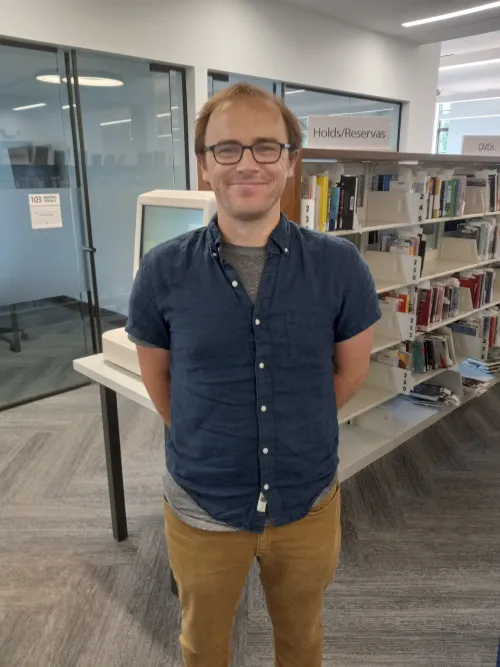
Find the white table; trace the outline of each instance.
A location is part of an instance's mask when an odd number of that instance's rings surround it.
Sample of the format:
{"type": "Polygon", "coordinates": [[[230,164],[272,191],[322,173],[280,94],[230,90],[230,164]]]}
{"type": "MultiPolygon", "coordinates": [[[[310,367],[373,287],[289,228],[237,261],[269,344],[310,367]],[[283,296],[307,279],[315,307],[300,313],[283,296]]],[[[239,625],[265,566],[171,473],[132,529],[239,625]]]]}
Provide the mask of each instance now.
{"type": "Polygon", "coordinates": [[[104,361],[103,353],[90,356],[75,360],[73,366],[76,371],[99,384],[101,396],[101,404],[109,494],[110,498],[112,527],[114,538],[119,541],[126,539],[128,535],[123,480],[117,399],[118,393],[143,406],[155,411],[153,404],[140,377],[119,367],[104,361]]]}

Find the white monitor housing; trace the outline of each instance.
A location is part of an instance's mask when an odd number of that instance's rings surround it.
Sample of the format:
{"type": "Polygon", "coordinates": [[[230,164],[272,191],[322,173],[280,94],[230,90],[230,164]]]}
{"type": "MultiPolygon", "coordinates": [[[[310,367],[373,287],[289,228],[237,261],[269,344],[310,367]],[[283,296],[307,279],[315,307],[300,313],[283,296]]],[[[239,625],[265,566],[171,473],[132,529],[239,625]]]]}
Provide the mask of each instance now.
{"type": "MultiPolygon", "coordinates": [[[[192,191],[156,190],[139,196],[137,206],[133,271],[134,278],[142,257],[155,246],[182,234],[207,225],[216,212],[216,201],[214,193],[210,191],[192,191]]],[[[140,374],[139,364],[135,345],[129,340],[124,328],[120,328],[103,333],[103,354],[105,362],[110,362],[136,374],[140,374]]]]}

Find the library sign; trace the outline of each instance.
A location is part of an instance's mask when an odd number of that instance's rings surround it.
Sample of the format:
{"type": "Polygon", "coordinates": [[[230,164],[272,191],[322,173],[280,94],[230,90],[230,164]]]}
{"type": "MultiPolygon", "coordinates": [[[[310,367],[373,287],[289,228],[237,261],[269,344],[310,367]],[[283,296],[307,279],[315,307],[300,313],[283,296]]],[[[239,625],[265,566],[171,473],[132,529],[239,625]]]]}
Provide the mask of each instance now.
{"type": "Polygon", "coordinates": [[[308,116],[308,147],[328,149],[334,148],[341,149],[374,150],[391,150],[391,119],[384,117],[374,117],[346,114],[329,116],[308,116]]]}
{"type": "Polygon", "coordinates": [[[467,155],[476,156],[480,155],[496,157],[496,156],[500,156],[500,136],[490,136],[468,135],[464,135],[462,143],[462,154],[467,155]]]}

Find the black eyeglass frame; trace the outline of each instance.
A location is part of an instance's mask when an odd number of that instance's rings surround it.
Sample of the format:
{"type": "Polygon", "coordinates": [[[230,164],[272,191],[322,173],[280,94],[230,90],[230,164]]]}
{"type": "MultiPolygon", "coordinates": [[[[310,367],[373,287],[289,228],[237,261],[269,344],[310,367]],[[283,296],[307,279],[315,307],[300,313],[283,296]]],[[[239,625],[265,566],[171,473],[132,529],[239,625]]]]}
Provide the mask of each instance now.
{"type": "Polygon", "coordinates": [[[237,142],[220,142],[222,143],[204,147],[204,153],[211,152],[213,155],[216,162],[224,166],[233,166],[239,163],[243,158],[245,150],[250,150],[256,163],[261,164],[276,164],[281,158],[284,149],[290,150],[292,149],[292,145],[288,143],[282,143],[275,141],[259,141],[251,145],[243,145],[237,142]],[[254,152],[254,147],[262,144],[272,144],[280,147],[278,158],[270,162],[262,162],[257,159],[254,152]],[[219,147],[225,145],[237,146],[242,150],[239,159],[234,162],[219,162],[215,154],[215,150],[219,147]]]}

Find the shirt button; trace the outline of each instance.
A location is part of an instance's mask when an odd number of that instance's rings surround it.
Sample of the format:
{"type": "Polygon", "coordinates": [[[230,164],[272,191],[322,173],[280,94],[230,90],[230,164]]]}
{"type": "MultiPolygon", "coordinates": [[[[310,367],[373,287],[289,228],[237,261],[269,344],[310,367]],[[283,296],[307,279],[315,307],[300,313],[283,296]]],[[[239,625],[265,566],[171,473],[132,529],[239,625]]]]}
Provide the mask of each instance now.
{"type": "Polygon", "coordinates": [[[284,251],[287,255],[289,251],[288,248],[285,248],[284,251]]]}
{"type": "Polygon", "coordinates": [[[238,285],[238,282],[236,280],[232,282],[232,285],[235,289],[238,285]]]}
{"type": "Polygon", "coordinates": [[[259,362],[259,367],[260,369],[264,369],[265,367],[265,365],[262,361],[260,364],[259,362]]]}
{"type": "Polygon", "coordinates": [[[259,326],[261,322],[259,321],[261,320],[257,319],[255,321],[255,325],[259,326]]]}
{"type": "Polygon", "coordinates": [[[263,448],[263,454],[267,455],[269,451],[268,448],[263,448]]]}
{"type": "Polygon", "coordinates": [[[264,404],[261,408],[261,410],[262,412],[266,412],[267,408],[264,404]]]}
{"type": "Polygon", "coordinates": [[[264,487],[263,485],[264,490],[267,490],[265,491],[269,490],[270,486],[269,488],[269,484],[264,484],[264,487]]]}
{"type": "Polygon", "coordinates": [[[214,258],[217,258],[218,256],[217,252],[213,252],[212,255],[214,258]]]}

